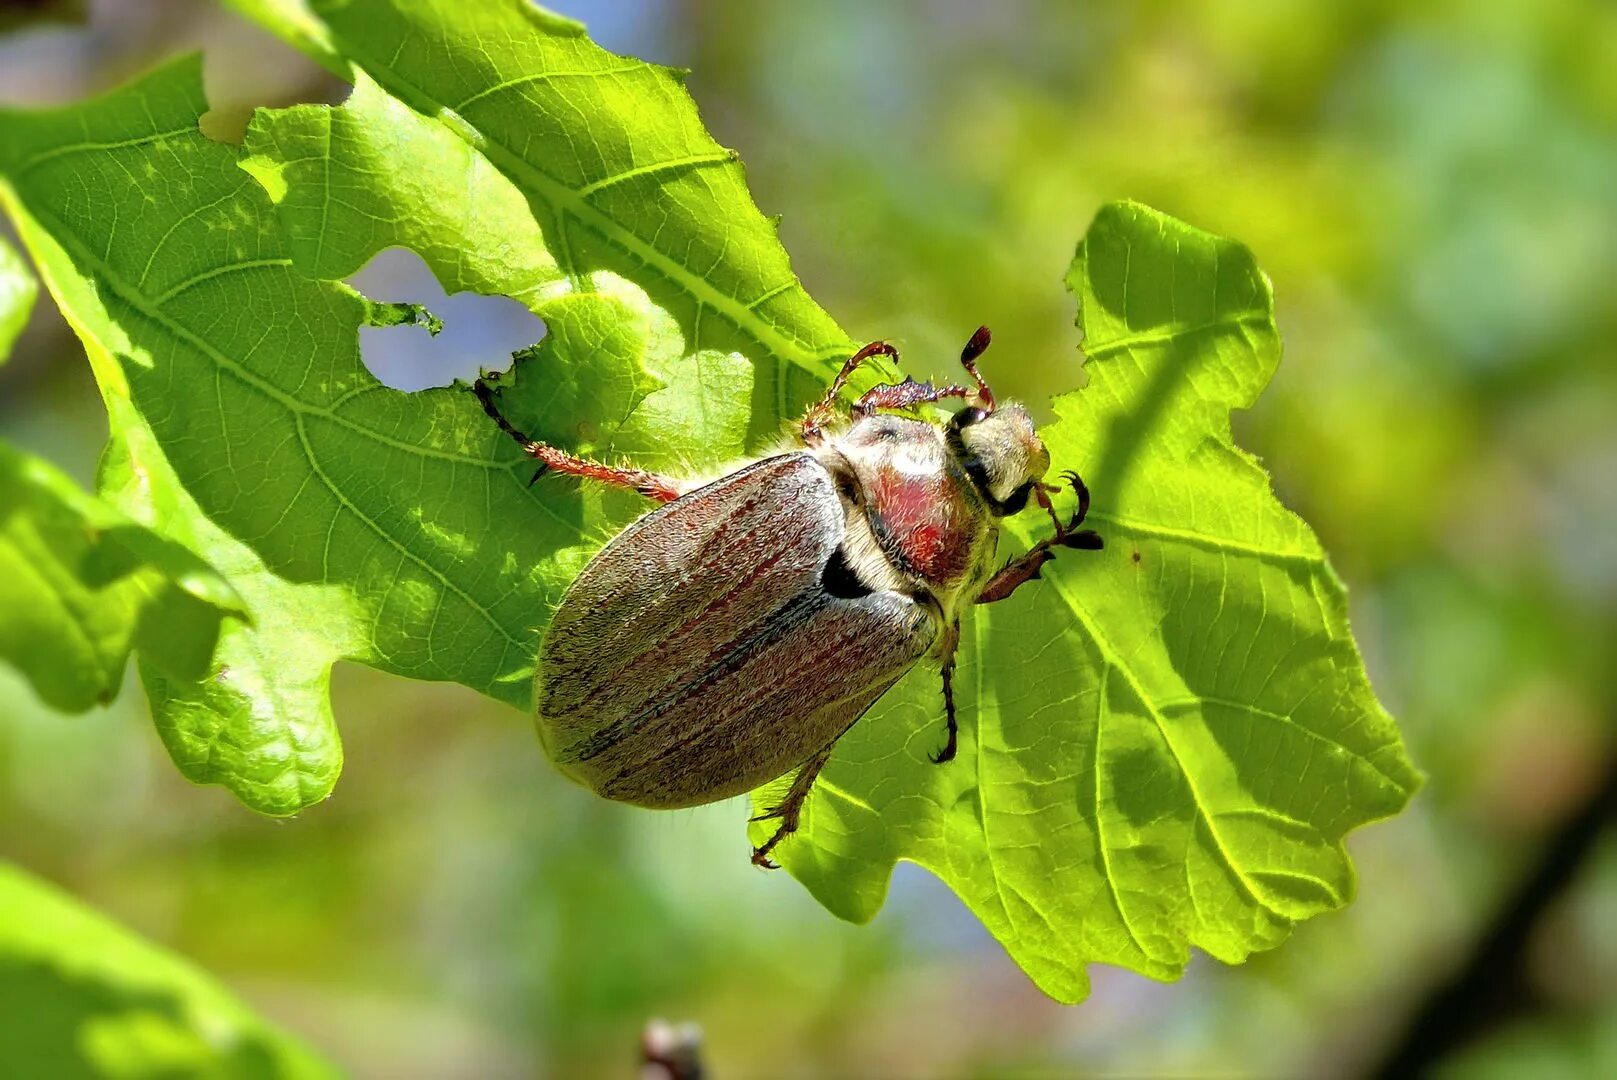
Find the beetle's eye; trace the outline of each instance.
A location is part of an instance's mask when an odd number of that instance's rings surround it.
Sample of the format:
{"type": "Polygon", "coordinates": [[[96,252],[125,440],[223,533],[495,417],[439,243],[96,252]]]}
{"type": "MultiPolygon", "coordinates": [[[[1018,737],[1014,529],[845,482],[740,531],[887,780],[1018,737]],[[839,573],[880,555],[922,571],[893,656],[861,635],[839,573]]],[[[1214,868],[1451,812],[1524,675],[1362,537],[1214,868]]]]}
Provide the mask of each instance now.
{"type": "Polygon", "coordinates": [[[1026,506],[1030,498],[1033,485],[1031,481],[1021,485],[1007,498],[1001,503],[999,509],[1002,514],[1012,516],[1022,511],[1026,506]]]}
{"type": "Polygon", "coordinates": [[[962,409],[955,413],[950,420],[950,426],[956,430],[962,429],[980,422],[989,415],[987,411],[979,407],[973,406],[962,409]]]}

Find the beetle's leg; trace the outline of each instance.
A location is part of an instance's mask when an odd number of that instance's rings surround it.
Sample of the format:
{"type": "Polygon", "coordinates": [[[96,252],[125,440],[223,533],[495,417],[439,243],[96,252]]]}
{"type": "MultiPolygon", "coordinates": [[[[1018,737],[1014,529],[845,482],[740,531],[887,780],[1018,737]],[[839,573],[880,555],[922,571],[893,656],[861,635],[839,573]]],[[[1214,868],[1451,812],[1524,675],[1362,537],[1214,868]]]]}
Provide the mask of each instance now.
{"type": "Polygon", "coordinates": [[[1033,488],[1033,494],[1038,505],[1049,515],[1055,530],[1055,535],[1058,540],[1067,532],[1066,526],[1057,514],[1049,494],[1053,491],[1060,491],[1058,487],[1041,483],[1036,483],[1033,488]]]}
{"type": "Polygon", "coordinates": [[[764,843],[754,848],[751,859],[754,864],[769,869],[778,869],[778,865],[769,858],[769,853],[783,840],[798,829],[801,809],[818,775],[828,760],[835,745],[834,741],[802,765],[785,797],[779,805],[755,817],[754,821],[779,819],[781,823],[773,835],[764,843]]]}
{"type": "Polygon", "coordinates": [[[958,641],[959,627],[958,621],[954,628],[954,644],[951,644],[949,654],[944,661],[941,669],[942,687],[946,710],[947,736],[945,746],[939,751],[929,756],[934,764],[943,764],[953,759],[957,751],[958,729],[956,710],[952,687],[952,677],[955,665],[955,645],[958,641]]]}
{"type": "Polygon", "coordinates": [[[811,406],[807,411],[801,423],[801,432],[804,442],[810,445],[818,445],[823,435],[823,427],[834,417],[836,402],[854,371],[869,358],[878,355],[886,356],[897,362],[898,352],[895,347],[885,341],[876,341],[868,344],[856,352],[846,361],[820,401],[811,406]]]}
{"type": "Polygon", "coordinates": [[[482,407],[500,429],[515,440],[525,452],[540,462],[540,469],[534,474],[533,483],[549,470],[630,488],[658,502],[669,502],[679,497],[680,492],[674,481],[661,475],[637,469],[616,467],[572,455],[549,445],[530,438],[516,429],[500,412],[489,380],[479,377],[472,388],[482,407]]]}
{"type": "Polygon", "coordinates": [[[1077,499],[1077,507],[1074,515],[1067,524],[1066,530],[1070,532],[1077,529],[1087,517],[1090,505],[1090,492],[1078,474],[1073,470],[1066,470],[1061,475],[1073,489],[1077,499]]]}
{"type": "Polygon", "coordinates": [[[961,362],[976,384],[978,389],[981,407],[990,412],[995,409],[995,398],[976,366],[976,360],[989,346],[991,337],[988,327],[981,325],[968,341],[961,354],[961,362]]]}
{"type": "Polygon", "coordinates": [[[1079,528],[1089,512],[1090,493],[1077,473],[1069,471],[1062,474],[1074,491],[1079,502],[1073,517],[1063,524],[1056,515],[1043,485],[1035,485],[1034,492],[1039,504],[1049,512],[1055,525],[1055,535],[1036,544],[1023,555],[1010,561],[993,576],[977,596],[976,603],[983,604],[995,602],[1011,595],[1022,583],[1039,578],[1043,565],[1055,557],[1054,548],[1058,546],[1078,550],[1101,550],[1104,545],[1102,538],[1092,530],[1079,528]]]}
{"type": "Polygon", "coordinates": [[[1077,508],[1072,518],[1064,524],[1056,513],[1048,493],[1061,491],[1059,486],[1040,483],[1034,485],[1033,494],[1038,504],[1050,516],[1055,530],[1054,543],[1063,544],[1067,535],[1077,530],[1079,525],[1086,519],[1090,504],[1090,491],[1075,471],[1068,470],[1060,474],[1072,488],[1077,498],[1077,508]]]}
{"type": "Polygon", "coordinates": [[[919,383],[908,377],[904,382],[897,384],[884,384],[873,388],[860,398],[854,407],[854,413],[859,416],[869,416],[877,409],[904,409],[953,397],[965,398],[971,394],[971,390],[965,387],[954,385],[935,387],[929,382],[919,383]]]}

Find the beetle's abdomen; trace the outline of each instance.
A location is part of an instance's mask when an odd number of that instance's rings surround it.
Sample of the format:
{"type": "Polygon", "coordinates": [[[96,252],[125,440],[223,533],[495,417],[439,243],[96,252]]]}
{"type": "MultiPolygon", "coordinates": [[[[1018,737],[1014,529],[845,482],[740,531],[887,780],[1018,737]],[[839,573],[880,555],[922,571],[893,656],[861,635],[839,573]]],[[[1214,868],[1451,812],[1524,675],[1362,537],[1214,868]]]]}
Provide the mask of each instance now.
{"type": "Polygon", "coordinates": [[[844,509],[830,476],[809,453],[796,453],[763,460],[647,514],[604,548],[569,589],[542,644],[536,685],[540,733],[553,760],[575,779],[608,798],[651,806],[692,805],[739,794],[786,772],[832,741],[931,646],[936,629],[927,611],[903,594],[824,587],[821,576],[843,538],[844,509]]]}

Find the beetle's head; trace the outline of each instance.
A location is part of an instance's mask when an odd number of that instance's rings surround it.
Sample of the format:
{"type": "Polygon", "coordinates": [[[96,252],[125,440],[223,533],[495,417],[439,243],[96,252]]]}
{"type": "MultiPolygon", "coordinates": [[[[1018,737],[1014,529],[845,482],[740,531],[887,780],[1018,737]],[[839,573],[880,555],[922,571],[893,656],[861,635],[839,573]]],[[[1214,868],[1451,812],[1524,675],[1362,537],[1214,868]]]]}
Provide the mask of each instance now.
{"type": "Polygon", "coordinates": [[[951,454],[973,481],[993,511],[1000,516],[1015,514],[1024,508],[1035,484],[1043,477],[1050,465],[1050,456],[1025,408],[1013,401],[988,409],[972,405],[954,414],[946,427],[946,437],[951,454]]]}

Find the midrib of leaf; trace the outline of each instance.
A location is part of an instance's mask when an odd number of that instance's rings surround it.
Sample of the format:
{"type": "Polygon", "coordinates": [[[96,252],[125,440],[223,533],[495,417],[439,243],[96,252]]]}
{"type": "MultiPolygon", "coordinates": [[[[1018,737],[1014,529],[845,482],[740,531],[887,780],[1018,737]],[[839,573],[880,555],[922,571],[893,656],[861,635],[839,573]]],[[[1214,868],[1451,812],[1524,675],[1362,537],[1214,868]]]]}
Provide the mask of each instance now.
{"type": "MultiPolygon", "coordinates": [[[[1126,681],[1129,688],[1148,713],[1173,758],[1179,773],[1183,776],[1198,817],[1205,825],[1222,861],[1236,877],[1249,897],[1270,913],[1284,919],[1284,915],[1270,906],[1256,891],[1246,874],[1230,853],[1218,831],[1197,787],[1191,770],[1186,767],[1183,757],[1169,732],[1164,716],[1139,679],[1058,575],[1051,575],[1045,583],[1057,593],[1091,642],[1100,651],[1106,669],[1116,669],[1126,681]]],[[[1096,757],[1100,758],[1100,742],[1097,734],[1096,757]]]]}
{"type": "Polygon", "coordinates": [[[1234,330],[1241,331],[1250,326],[1264,326],[1269,323],[1266,317],[1252,313],[1244,313],[1234,317],[1223,317],[1192,325],[1121,336],[1091,345],[1085,343],[1084,352],[1092,360],[1102,359],[1114,354],[1136,348],[1168,344],[1201,334],[1222,330],[1234,330]]]}
{"type": "Polygon", "coordinates": [[[61,600],[75,587],[72,582],[48,573],[46,569],[59,564],[35,559],[37,552],[24,552],[0,536],[0,542],[20,556],[15,562],[18,570],[31,576],[41,587],[41,592],[51,599],[61,618],[85,647],[86,654],[104,662],[105,650],[92,633],[85,613],[61,600]]]}
{"type": "Polygon", "coordinates": [[[1145,947],[1123,902],[1111,861],[1110,845],[1105,832],[1106,816],[1103,805],[1103,780],[1105,773],[1101,766],[1103,756],[1101,752],[1105,737],[1104,718],[1107,710],[1105,706],[1107,687],[1111,669],[1110,665],[1102,665],[1100,673],[1100,684],[1096,692],[1095,729],[1095,748],[1092,771],[1095,794],[1093,805],[1096,828],[1096,845],[1101,859],[1108,892],[1133,945],[1148,959],[1155,959],[1145,947]]]}
{"type": "Polygon", "coordinates": [[[1250,556],[1283,565],[1293,563],[1316,568],[1328,565],[1323,554],[1317,551],[1292,551],[1268,547],[1188,529],[1178,528],[1143,522],[1105,511],[1092,510],[1086,520],[1096,522],[1113,524],[1131,533],[1200,546],[1209,550],[1250,556]]]}
{"type": "Polygon", "coordinates": [[[75,253],[75,261],[90,268],[121,300],[205,356],[221,370],[232,374],[244,385],[268,397],[294,415],[301,448],[312,471],[343,508],[385,544],[416,565],[490,624],[509,647],[528,648],[527,643],[514,637],[506,626],[475,598],[446,577],[428,561],[409,550],[360,509],[327,474],[310,444],[304,424],[305,415],[318,415],[373,441],[419,456],[440,458],[505,472],[509,464],[427,450],[415,444],[405,444],[301,401],[276,387],[247,370],[152,303],[151,299],[112,270],[105,260],[89,250],[70,229],[47,210],[35,209],[32,213],[63,246],[75,253]]]}
{"type": "MultiPolygon", "coordinates": [[[[984,777],[985,733],[980,727],[974,742],[976,783],[973,790],[974,805],[983,837],[984,847],[995,889],[995,898],[1006,924],[1018,939],[1022,936],[1015,917],[1006,901],[1003,885],[1004,877],[999,871],[997,863],[997,849],[990,836],[988,820],[989,810],[984,801],[983,793],[989,789],[984,777]]],[[[976,700],[986,701],[985,665],[979,664],[975,666],[976,700]]],[[[984,648],[983,635],[988,619],[973,619],[972,632],[977,651],[981,653],[984,648]]]]}

